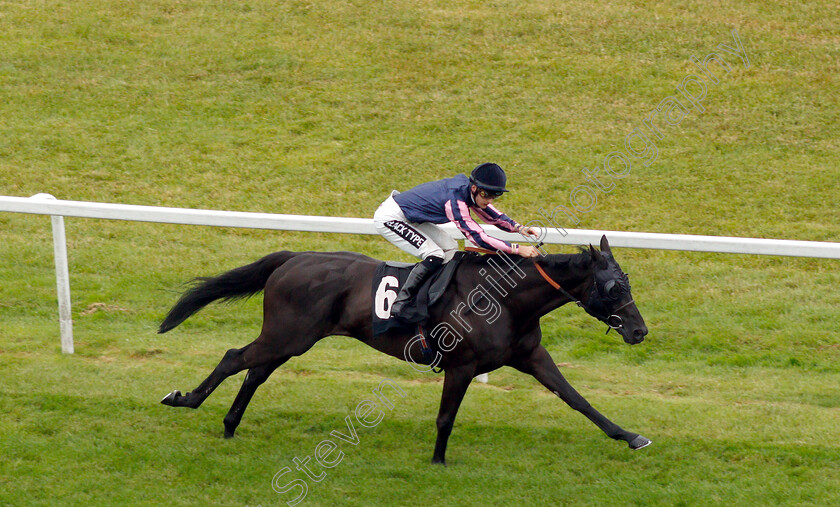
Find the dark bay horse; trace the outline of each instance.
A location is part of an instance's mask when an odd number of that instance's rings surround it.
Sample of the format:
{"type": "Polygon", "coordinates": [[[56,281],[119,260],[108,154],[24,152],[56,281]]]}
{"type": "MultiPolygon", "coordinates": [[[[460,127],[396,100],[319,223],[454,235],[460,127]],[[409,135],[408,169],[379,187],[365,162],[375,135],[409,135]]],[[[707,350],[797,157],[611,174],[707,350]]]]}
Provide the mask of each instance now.
{"type": "MultiPolygon", "coordinates": [[[[620,428],[592,407],[565,379],[541,342],[540,317],[572,300],[617,331],[628,344],[639,344],[648,332],[630,292],[629,281],[613,257],[606,237],[602,237],[599,251],[591,246],[576,254],[556,254],[530,259],[505,259],[492,255],[466,255],[441,299],[431,307],[427,329],[440,338],[440,346],[433,363],[445,371],[442,398],[437,419],[437,435],[433,463],[444,463],[447,443],[458,409],[473,377],[507,365],[531,375],[570,406],[587,417],[611,438],[626,441],[633,450],[651,444],[647,438],[620,428]]],[[[372,279],[379,261],[360,254],[345,252],[294,252],[282,251],[212,278],[202,278],[181,297],[160,326],[159,333],[167,332],[212,301],[244,298],[264,290],[264,319],[260,337],[242,348],[228,350],[214,371],[194,390],[185,394],[174,390],[161,401],[167,405],[197,408],[225,378],[247,369],[248,373],[224,421],[225,437],[232,437],[253,394],[274,370],[293,357],[306,353],[318,340],[331,335],[351,336],[384,353],[417,364],[430,364],[412,344],[417,334],[395,329],[374,337],[372,330],[372,279]]]]}

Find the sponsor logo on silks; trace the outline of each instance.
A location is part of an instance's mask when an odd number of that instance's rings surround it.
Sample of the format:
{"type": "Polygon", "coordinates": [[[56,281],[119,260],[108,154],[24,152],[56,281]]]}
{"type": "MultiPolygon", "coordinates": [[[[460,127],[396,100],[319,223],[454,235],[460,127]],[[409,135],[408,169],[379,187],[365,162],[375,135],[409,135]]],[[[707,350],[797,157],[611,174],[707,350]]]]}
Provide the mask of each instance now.
{"type": "Polygon", "coordinates": [[[404,222],[397,220],[386,221],[384,225],[394,232],[409,243],[416,248],[419,248],[426,240],[426,238],[416,230],[404,222]]]}

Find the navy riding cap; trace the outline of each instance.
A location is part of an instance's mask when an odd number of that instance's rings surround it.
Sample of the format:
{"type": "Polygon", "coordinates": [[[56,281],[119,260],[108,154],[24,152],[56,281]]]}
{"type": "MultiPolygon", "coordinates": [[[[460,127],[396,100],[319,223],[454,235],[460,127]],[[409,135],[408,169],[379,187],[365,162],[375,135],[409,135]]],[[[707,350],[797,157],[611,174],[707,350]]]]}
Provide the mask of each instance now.
{"type": "Polygon", "coordinates": [[[501,167],[494,163],[483,163],[474,168],[471,173],[470,179],[471,183],[482,189],[492,192],[501,193],[509,191],[505,188],[506,182],[506,177],[505,173],[501,167]]]}

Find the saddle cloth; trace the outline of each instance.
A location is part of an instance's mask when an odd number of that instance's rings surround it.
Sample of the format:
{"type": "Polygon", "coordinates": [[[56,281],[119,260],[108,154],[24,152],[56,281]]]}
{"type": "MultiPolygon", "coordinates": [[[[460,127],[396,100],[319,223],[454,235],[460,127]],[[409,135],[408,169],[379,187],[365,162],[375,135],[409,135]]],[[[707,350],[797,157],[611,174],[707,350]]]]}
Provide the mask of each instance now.
{"type": "Polygon", "coordinates": [[[453,276],[464,254],[463,252],[456,252],[452,260],[445,264],[434,274],[428,278],[418,292],[416,297],[405,308],[402,314],[397,318],[391,315],[390,310],[392,304],[414,265],[409,263],[383,262],[378,265],[374,274],[372,285],[373,303],[373,336],[380,334],[397,327],[408,327],[425,322],[429,316],[428,309],[440,299],[453,276]]]}

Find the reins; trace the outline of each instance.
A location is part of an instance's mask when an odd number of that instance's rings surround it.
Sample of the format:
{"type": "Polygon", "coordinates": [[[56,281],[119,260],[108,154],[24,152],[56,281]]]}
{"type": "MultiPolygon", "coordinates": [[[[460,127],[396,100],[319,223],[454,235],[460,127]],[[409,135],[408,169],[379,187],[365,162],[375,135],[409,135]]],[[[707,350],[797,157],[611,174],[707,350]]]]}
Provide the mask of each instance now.
{"type": "Polygon", "coordinates": [[[554,289],[558,290],[566,297],[575,303],[580,307],[586,309],[582,302],[569,293],[564,289],[560,285],[560,284],[553,280],[538,263],[535,262],[535,266],[540,275],[544,278],[546,282],[550,284],[554,289]]]}

